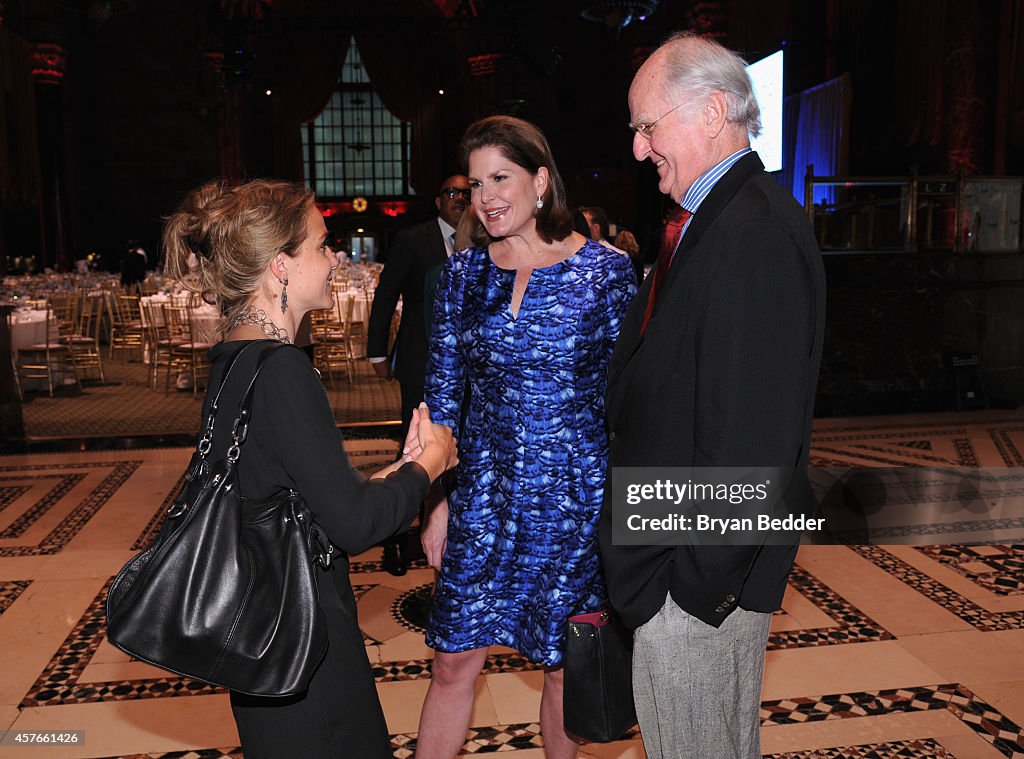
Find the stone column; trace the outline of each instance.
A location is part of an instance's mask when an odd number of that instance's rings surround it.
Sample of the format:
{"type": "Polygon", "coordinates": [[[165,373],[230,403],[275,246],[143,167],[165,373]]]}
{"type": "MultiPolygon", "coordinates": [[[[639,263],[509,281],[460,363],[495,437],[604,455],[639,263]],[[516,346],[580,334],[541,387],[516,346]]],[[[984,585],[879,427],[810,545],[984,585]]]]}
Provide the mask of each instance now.
{"type": "Polygon", "coordinates": [[[72,192],[70,178],[71,155],[68,128],[68,112],[64,82],[66,59],[64,48],[57,43],[35,43],[32,55],[32,75],[35,85],[38,137],[43,186],[41,209],[41,247],[37,268],[53,267],[67,271],[73,268],[74,244],[75,237],[72,222],[72,192]]]}

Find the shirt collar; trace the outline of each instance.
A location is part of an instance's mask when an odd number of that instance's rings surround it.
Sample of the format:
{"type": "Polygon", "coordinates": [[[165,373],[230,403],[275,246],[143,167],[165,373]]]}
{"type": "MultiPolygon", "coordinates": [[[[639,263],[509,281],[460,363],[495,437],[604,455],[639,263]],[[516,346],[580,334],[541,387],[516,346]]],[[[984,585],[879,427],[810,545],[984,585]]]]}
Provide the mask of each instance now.
{"type": "Polygon", "coordinates": [[[454,244],[452,235],[454,235],[456,230],[442,218],[438,215],[437,219],[445,245],[448,257],[454,254],[454,244]]]}
{"type": "Polygon", "coordinates": [[[753,151],[749,146],[743,148],[727,157],[696,179],[685,195],[680,205],[694,214],[716,184],[733,165],[745,155],[753,151]]]}

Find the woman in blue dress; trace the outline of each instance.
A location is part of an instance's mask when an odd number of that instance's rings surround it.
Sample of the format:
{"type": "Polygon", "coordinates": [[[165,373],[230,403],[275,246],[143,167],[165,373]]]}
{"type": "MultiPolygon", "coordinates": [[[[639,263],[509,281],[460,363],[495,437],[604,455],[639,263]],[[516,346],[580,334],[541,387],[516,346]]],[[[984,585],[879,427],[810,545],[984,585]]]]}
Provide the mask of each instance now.
{"type": "Polygon", "coordinates": [[[545,137],[533,124],[513,117],[493,116],[470,125],[459,149],[467,166],[477,222],[473,247],[453,255],[444,268],[436,295],[425,395],[433,420],[456,429],[461,461],[451,494],[429,513],[422,535],[429,562],[440,570],[426,640],[435,650],[432,679],[421,716],[417,746],[419,759],[451,759],[463,745],[470,719],[476,682],[491,644],[510,646],[545,668],[540,720],[547,757],[575,757],[577,744],[565,733],[562,714],[562,657],[566,619],[573,613],[598,609],[605,599],[597,552],[596,529],[602,499],[607,448],[604,414],[606,369],[622,318],[637,288],[630,259],[574,232],[564,190],[545,137]]]}

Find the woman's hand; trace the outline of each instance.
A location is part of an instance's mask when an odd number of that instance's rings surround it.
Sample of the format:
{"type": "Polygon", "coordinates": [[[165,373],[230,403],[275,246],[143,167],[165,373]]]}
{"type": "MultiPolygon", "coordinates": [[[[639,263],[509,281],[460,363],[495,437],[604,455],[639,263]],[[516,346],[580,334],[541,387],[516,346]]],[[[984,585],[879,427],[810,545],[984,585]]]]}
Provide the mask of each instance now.
{"type": "Polygon", "coordinates": [[[371,474],[368,478],[369,480],[385,479],[391,474],[399,469],[406,463],[406,459],[399,459],[398,461],[394,462],[386,467],[371,474]]]}
{"type": "MultiPolygon", "coordinates": [[[[421,530],[421,542],[428,564],[436,570],[440,571],[442,559],[446,548],[449,506],[447,498],[440,492],[436,498],[433,490],[426,503],[426,510],[425,521],[421,530]]],[[[438,486],[434,488],[435,492],[441,490],[438,486]]]]}
{"type": "Polygon", "coordinates": [[[429,409],[424,402],[413,413],[413,424],[417,427],[420,453],[412,459],[425,469],[431,481],[458,464],[457,447],[450,428],[431,422],[429,409]]]}
{"type": "Polygon", "coordinates": [[[422,448],[419,442],[419,427],[420,417],[418,408],[413,410],[412,416],[407,435],[403,443],[402,453],[403,455],[402,461],[414,461],[422,452],[422,448]]]}

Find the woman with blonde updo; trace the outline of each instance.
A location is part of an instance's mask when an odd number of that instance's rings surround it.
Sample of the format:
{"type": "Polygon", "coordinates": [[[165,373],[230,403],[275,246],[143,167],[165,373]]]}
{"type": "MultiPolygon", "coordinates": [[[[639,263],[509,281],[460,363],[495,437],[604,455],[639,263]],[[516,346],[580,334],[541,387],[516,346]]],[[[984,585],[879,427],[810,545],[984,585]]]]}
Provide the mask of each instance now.
{"type": "MultiPolygon", "coordinates": [[[[264,499],[292,488],[301,494],[330,539],[346,556],[318,574],[319,600],[329,628],[329,649],[302,695],[277,698],[230,693],[232,707],[246,759],[286,757],[391,757],[389,738],[356,617],[356,605],[349,579],[347,557],[407,528],[434,479],[458,462],[450,429],[432,423],[425,409],[416,412],[406,443],[406,457],[366,480],[350,467],[325,391],[307,357],[295,348],[272,352],[257,382],[248,437],[238,467],[241,492],[246,499],[264,499]]],[[[331,282],[338,260],[326,241],[326,229],[311,192],[301,185],[265,179],[234,186],[214,181],[192,192],[166,223],[163,239],[168,271],[220,308],[223,341],[211,350],[211,388],[218,388],[229,360],[255,341],[290,342],[306,312],[333,306],[331,282]],[[199,263],[190,279],[188,259],[193,252],[199,263]]],[[[230,425],[217,425],[211,458],[223,457],[230,443],[230,425]]],[[[222,409],[236,409],[246,383],[229,383],[220,399],[222,409]]],[[[253,375],[257,350],[242,353],[232,374],[253,375]]]]}

